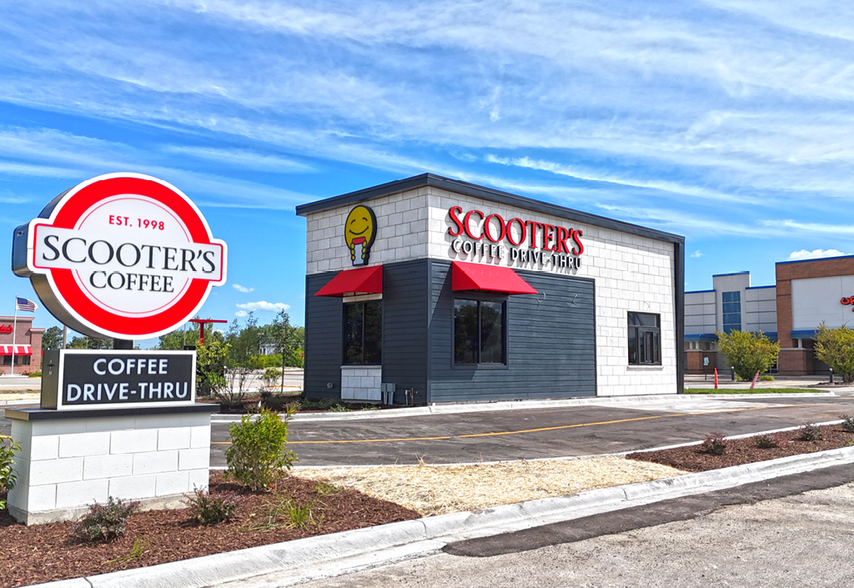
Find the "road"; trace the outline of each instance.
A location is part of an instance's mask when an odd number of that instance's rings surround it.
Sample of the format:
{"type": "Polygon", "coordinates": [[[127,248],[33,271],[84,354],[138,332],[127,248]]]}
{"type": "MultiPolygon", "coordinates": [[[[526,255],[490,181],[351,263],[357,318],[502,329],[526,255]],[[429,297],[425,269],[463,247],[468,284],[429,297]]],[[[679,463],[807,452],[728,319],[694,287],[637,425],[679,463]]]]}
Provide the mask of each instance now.
{"type": "MultiPolygon", "coordinates": [[[[289,427],[290,448],[296,452],[301,466],[418,463],[419,459],[434,464],[577,456],[629,451],[701,440],[712,431],[733,435],[798,426],[805,423],[833,420],[846,413],[854,414],[854,396],[816,398],[752,398],[748,401],[705,398],[642,404],[633,403],[522,410],[512,410],[398,418],[374,418],[354,420],[293,421],[289,427]]],[[[218,423],[213,428],[212,464],[223,465],[228,436],[226,424],[218,423]]]]}
{"type": "Polygon", "coordinates": [[[854,582],[854,532],[849,518],[854,501],[854,466],[842,466],[718,492],[672,500],[646,506],[445,546],[444,553],[353,574],[301,584],[302,588],[514,588],[534,586],[539,588],[592,587],[736,587],[802,588],[806,586],[847,586],[854,582]]]}
{"type": "MultiPolygon", "coordinates": [[[[854,414],[854,396],[770,398],[757,397],[746,400],[730,400],[706,397],[641,403],[631,402],[556,408],[546,408],[391,418],[369,418],[354,420],[295,420],[289,424],[290,448],[296,452],[301,466],[417,463],[419,459],[436,464],[590,455],[628,451],[701,440],[711,432],[735,435],[802,425],[806,423],[833,420],[844,414],[854,414]]],[[[215,422],[212,428],[211,466],[224,466],[228,439],[228,422],[215,422]]],[[[0,417],[0,434],[9,435],[10,422],[0,417]]]]}

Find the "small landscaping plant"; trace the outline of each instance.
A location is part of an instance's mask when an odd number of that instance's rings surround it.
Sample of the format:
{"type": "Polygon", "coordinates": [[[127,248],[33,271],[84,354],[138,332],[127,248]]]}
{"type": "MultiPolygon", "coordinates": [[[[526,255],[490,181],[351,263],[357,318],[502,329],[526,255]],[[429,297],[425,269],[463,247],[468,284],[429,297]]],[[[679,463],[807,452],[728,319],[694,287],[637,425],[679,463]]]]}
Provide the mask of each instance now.
{"type": "Polygon", "coordinates": [[[766,374],[767,375],[763,375],[760,377],[760,381],[774,381],[774,377],[766,374]]]}
{"type": "Polygon", "coordinates": [[[763,449],[770,449],[778,447],[778,443],[774,437],[770,435],[760,435],[756,437],[756,446],[763,449]]]}
{"type": "Polygon", "coordinates": [[[802,428],[799,436],[799,440],[806,441],[818,441],[822,439],[822,431],[820,426],[813,423],[805,423],[802,428]]]}
{"type": "Polygon", "coordinates": [[[136,501],[125,502],[121,499],[115,499],[109,496],[107,504],[95,503],[89,506],[89,511],[74,527],[74,534],[84,542],[93,543],[111,542],[125,533],[128,521],[131,515],[138,510],[140,503],[136,501]]]}
{"type": "Polygon", "coordinates": [[[303,529],[310,525],[321,526],[324,517],[322,513],[318,514],[314,507],[314,503],[300,504],[289,495],[277,492],[274,487],[274,500],[268,501],[264,514],[268,521],[252,529],[273,530],[280,526],[290,529],[303,529]]]}
{"type": "MultiPolygon", "coordinates": [[[[0,436],[0,492],[5,492],[14,487],[16,481],[16,477],[13,471],[13,458],[15,453],[21,450],[20,445],[14,442],[10,437],[0,436]]],[[[0,510],[6,509],[6,499],[0,500],[0,510]]]]}
{"type": "Polygon", "coordinates": [[[294,411],[290,408],[284,415],[284,419],[277,413],[262,409],[258,415],[243,415],[241,422],[230,425],[229,429],[231,445],[226,452],[227,469],[226,476],[245,484],[255,491],[269,488],[282,475],[283,470],[290,469],[297,458],[293,452],[286,449],[287,443],[287,422],[294,411]]]}
{"type": "Polygon", "coordinates": [[[841,427],[847,432],[854,432],[854,417],[846,415],[841,415],[840,417],[842,420],[841,427]]]}
{"type": "Polygon", "coordinates": [[[701,446],[703,451],[712,455],[723,455],[726,451],[727,441],[721,433],[712,433],[711,435],[707,436],[701,446]]]}
{"type": "Polygon", "coordinates": [[[201,525],[213,525],[231,520],[239,501],[239,497],[235,492],[213,495],[206,489],[195,488],[193,494],[187,496],[186,502],[189,514],[201,525]]]}

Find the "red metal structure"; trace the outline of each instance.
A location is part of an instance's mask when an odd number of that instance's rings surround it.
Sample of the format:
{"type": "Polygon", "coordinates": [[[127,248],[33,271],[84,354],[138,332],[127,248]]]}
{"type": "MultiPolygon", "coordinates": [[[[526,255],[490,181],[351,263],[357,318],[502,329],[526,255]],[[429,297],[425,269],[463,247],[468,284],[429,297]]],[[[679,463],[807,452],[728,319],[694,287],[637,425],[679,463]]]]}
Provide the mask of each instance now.
{"type": "Polygon", "coordinates": [[[201,319],[190,319],[189,323],[190,322],[194,323],[199,325],[199,345],[204,347],[204,327],[206,324],[221,323],[227,323],[227,320],[201,319]]]}

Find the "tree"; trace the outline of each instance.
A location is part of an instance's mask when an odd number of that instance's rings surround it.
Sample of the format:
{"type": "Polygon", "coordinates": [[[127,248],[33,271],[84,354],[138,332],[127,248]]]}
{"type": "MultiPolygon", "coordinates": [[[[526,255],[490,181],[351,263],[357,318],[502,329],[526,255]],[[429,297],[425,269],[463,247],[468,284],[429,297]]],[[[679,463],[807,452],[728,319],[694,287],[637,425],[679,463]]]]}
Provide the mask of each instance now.
{"type": "Polygon", "coordinates": [[[63,329],[56,326],[47,328],[43,335],[42,340],[42,350],[45,351],[51,349],[59,349],[62,347],[63,329]]]}
{"type": "Polygon", "coordinates": [[[231,346],[227,363],[229,367],[235,367],[254,368],[258,367],[257,357],[259,353],[262,337],[262,328],[258,327],[257,320],[251,311],[246,320],[246,324],[242,329],[236,318],[229,327],[226,340],[231,346]]]}
{"type": "Polygon", "coordinates": [[[225,342],[221,334],[214,331],[209,338],[206,337],[205,345],[197,347],[196,376],[196,387],[198,396],[206,396],[219,393],[227,387],[227,381],[225,375],[227,357],[230,350],[229,344],[225,342]]]}
{"type": "Polygon", "coordinates": [[[283,367],[302,367],[303,363],[302,359],[303,337],[304,329],[301,327],[295,327],[291,325],[288,313],[284,311],[280,311],[267,331],[269,337],[276,347],[276,353],[281,356],[283,367]]]}
{"type": "Polygon", "coordinates": [[[825,363],[837,374],[841,375],[844,382],[854,382],[854,329],[850,329],[844,325],[838,328],[830,329],[822,321],[815,336],[815,357],[825,363]]]}
{"type": "Polygon", "coordinates": [[[75,336],[67,346],[69,349],[111,349],[113,344],[112,340],[108,339],[103,339],[86,336],[75,336]]]}
{"type": "Polygon", "coordinates": [[[780,348],[779,344],[771,341],[762,333],[756,334],[734,330],[728,334],[721,332],[717,332],[718,342],[718,347],[726,359],[726,363],[734,369],[737,376],[744,380],[751,380],[757,372],[764,373],[776,363],[780,348]]]}

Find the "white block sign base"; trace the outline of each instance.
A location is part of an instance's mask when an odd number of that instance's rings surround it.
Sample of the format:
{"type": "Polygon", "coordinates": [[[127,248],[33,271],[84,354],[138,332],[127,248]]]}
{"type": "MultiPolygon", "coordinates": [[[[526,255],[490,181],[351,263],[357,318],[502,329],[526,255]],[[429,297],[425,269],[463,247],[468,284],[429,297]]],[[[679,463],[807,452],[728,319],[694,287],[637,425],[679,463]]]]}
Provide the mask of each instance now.
{"type": "Polygon", "coordinates": [[[105,503],[109,497],[140,501],[142,508],[181,508],[186,493],[209,485],[211,413],[218,410],[218,405],[198,404],[179,408],[148,408],[117,410],[63,411],[40,409],[6,410],[6,417],[12,421],[11,437],[21,445],[21,452],[14,457],[17,485],[8,493],[7,509],[15,519],[27,525],[79,519],[93,502],[105,503]]]}

